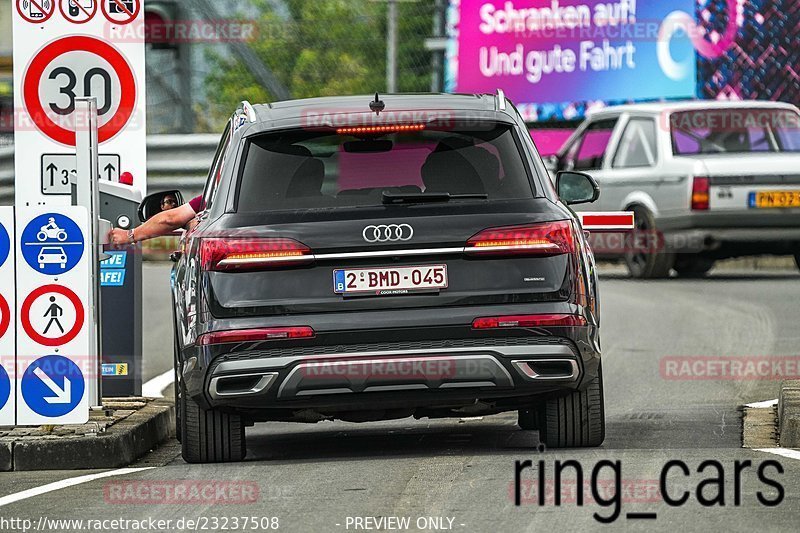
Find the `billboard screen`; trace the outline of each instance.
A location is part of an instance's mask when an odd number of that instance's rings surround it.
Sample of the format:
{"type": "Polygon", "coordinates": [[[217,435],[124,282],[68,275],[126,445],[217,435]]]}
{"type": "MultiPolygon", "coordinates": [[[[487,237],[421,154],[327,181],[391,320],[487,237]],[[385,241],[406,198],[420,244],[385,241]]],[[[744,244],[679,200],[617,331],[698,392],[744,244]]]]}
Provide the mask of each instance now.
{"type": "Polygon", "coordinates": [[[446,84],[448,92],[492,92],[501,87],[529,121],[579,119],[590,107],[634,101],[691,98],[772,99],[800,104],[800,80],[796,73],[796,27],[788,13],[799,13],[796,0],[618,0],[614,2],[591,0],[450,0],[446,84]]]}
{"type": "Polygon", "coordinates": [[[613,3],[599,0],[461,0],[457,39],[458,61],[456,88],[457,92],[485,92],[488,87],[502,87],[513,101],[522,103],[690,97],[694,95],[696,83],[696,61],[687,26],[694,20],[694,0],[619,0],[613,3]]]}

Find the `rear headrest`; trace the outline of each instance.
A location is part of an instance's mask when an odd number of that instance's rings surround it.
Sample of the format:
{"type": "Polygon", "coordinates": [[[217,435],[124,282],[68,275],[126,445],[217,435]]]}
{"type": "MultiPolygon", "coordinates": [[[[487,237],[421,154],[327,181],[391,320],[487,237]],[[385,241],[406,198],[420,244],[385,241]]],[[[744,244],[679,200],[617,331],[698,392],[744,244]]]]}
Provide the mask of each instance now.
{"type": "Polygon", "coordinates": [[[307,197],[322,196],[321,190],[325,175],[324,165],[320,160],[312,158],[307,158],[296,170],[289,183],[286,194],[287,198],[307,197]]]}
{"type": "Polygon", "coordinates": [[[306,146],[299,145],[280,143],[277,143],[269,145],[268,149],[273,152],[281,154],[296,156],[312,157],[312,153],[306,146]]]}
{"type": "Polygon", "coordinates": [[[485,188],[475,168],[460,154],[454,150],[440,151],[435,150],[427,158],[421,169],[421,176],[427,192],[447,192],[452,194],[485,193],[485,188]]]}
{"type": "Polygon", "coordinates": [[[470,140],[466,139],[462,137],[448,137],[443,139],[439,142],[433,152],[441,152],[453,150],[460,150],[464,148],[474,146],[474,143],[470,140]]]}
{"type": "Polygon", "coordinates": [[[501,185],[500,174],[500,163],[498,158],[490,151],[483,147],[475,146],[472,140],[461,137],[448,137],[441,140],[434,149],[434,153],[451,151],[455,151],[467,160],[470,165],[474,168],[482,182],[485,190],[490,191],[498,189],[501,185]]]}

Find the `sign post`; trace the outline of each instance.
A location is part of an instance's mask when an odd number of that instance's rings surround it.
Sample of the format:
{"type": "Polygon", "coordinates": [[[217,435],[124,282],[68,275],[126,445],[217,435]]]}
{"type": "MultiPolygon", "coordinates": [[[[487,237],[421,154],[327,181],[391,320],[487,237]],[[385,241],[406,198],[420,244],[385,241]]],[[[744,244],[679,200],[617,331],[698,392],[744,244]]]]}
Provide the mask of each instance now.
{"type": "MultiPolygon", "coordinates": [[[[87,247],[90,275],[88,286],[88,299],[89,305],[88,316],[91,323],[89,330],[89,348],[87,356],[93,359],[94,368],[101,368],[100,354],[102,353],[99,334],[99,273],[100,261],[99,246],[101,242],[99,212],[99,186],[97,180],[99,160],[98,147],[98,125],[97,104],[95,98],[76,98],[76,205],[86,208],[89,214],[89,228],[91,246],[87,247]]],[[[88,392],[90,407],[101,406],[102,391],[100,375],[98,372],[88,383],[88,392]]]]}

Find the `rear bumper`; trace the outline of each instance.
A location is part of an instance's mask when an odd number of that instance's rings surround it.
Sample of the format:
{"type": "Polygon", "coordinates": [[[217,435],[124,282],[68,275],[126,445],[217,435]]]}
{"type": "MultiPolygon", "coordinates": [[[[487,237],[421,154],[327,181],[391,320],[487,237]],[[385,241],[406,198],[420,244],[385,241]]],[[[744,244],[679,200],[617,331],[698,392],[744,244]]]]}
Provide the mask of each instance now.
{"type": "Polygon", "coordinates": [[[250,411],[273,412],[276,416],[264,415],[263,419],[289,419],[290,413],[307,410],[325,414],[382,409],[418,409],[450,407],[455,408],[480,402],[510,401],[548,394],[557,395],[580,388],[583,383],[596,375],[599,352],[579,348],[571,339],[552,337],[513,337],[509,338],[428,341],[392,346],[384,343],[376,350],[365,344],[352,351],[340,346],[326,349],[277,351],[273,355],[263,351],[233,353],[216,358],[203,375],[185,376],[190,395],[211,407],[250,411]]]}

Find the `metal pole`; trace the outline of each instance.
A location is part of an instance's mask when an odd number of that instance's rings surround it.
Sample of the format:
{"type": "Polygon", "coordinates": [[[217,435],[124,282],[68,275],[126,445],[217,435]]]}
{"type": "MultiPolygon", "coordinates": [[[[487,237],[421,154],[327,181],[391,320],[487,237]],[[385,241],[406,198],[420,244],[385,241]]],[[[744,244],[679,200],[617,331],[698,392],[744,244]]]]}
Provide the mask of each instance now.
{"type": "Polygon", "coordinates": [[[386,72],[387,92],[392,93],[397,92],[397,86],[396,82],[397,74],[397,20],[398,16],[397,5],[397,0],[388,0],[387,39],[387,68],[386,72]]]}
{"type": "MultiPolygon", "coordinates": [[[[437,50],[432,52],[432,68],[431,91],[437,93],[442,91],[443,67],[444,52],[437,50]]],[[[446,4],[441,0],[436,0],[434,8],[433,29],[433,38],[440,38],[444,36],[444,32],[443,28],[445,15],[443,11],[446,9],[446,4]]]]}
{"type": "Polygon", "coordinates": [[[180,128],[183,133],[194,133],[194,113],[192,95],[191,52],[192,47],[187,44],[180,44],[175,51],[179,75],[178,82],[180,98],[179,103],[180,128]]]}
{"type": "Polygon", "coordinates": [[[87,379],[89,405],[91,409],[100,406],[102,397],[101,382],[101,352],[99,329],[99,296],[100,292],[99,277],[100,258],[99,213],[99,200],[98,179],[99,173],[97,100],[93,97],[88,98],[76,98],[74,115],[76,123],[76,191],[77,205],[86,207],[89,214],[89,236],[87,249],[90,256],[89,311],[89,330],[90,334],[88,356],[90,365],[89,374],[93,379],[87,379]]]}

